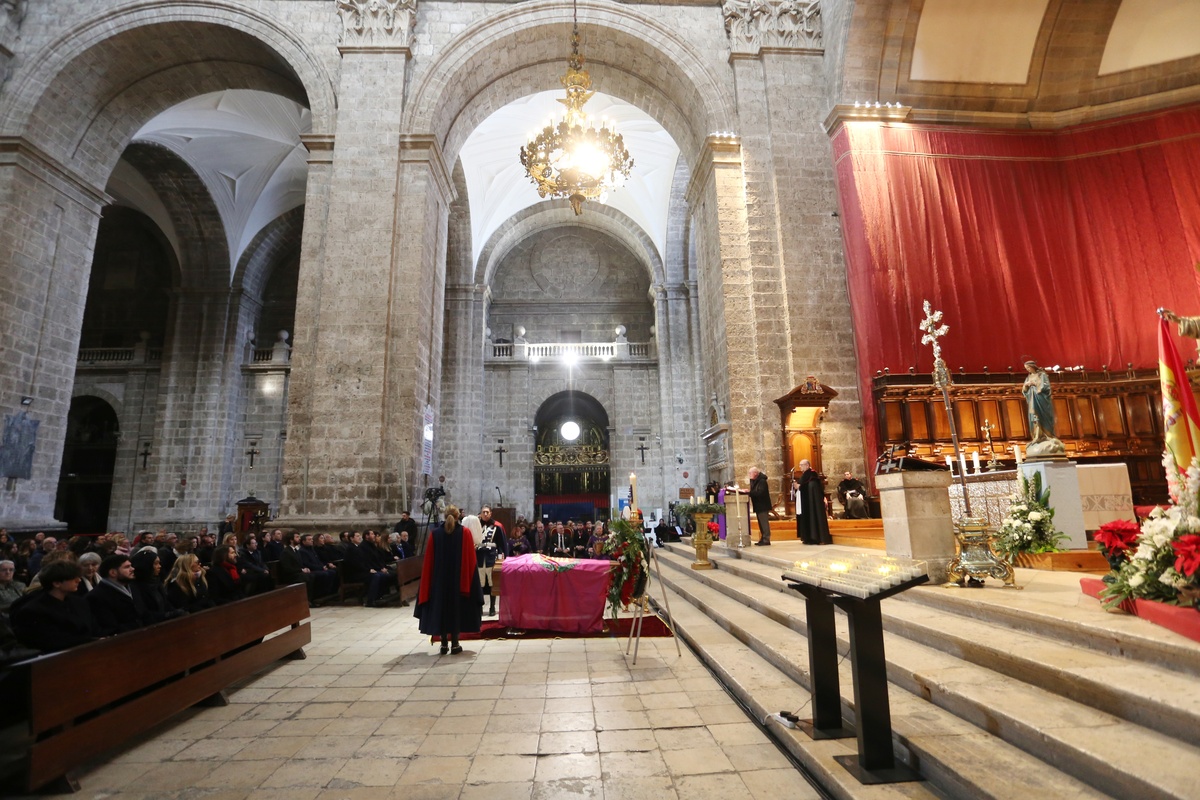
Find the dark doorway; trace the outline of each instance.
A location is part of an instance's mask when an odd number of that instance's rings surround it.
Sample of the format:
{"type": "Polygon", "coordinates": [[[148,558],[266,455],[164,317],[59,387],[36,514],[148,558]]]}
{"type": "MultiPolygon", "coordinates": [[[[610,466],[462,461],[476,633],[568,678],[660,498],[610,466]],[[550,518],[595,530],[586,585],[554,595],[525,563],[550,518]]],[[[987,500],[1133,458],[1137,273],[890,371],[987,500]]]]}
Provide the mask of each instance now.
{"type": "Polygon", "coordinates": [[[602,405],[589,395],[574,391],[566,391],[555,395],[545,401],[536,414],[535,485],[535,502],[539,515],[549,514],[551,520],[606,518],[610,502],[610,472],[608,416],[602,405]]]}
{"type": "Polygon", "coordinates": [[[73,399],[68,416],[67,432],[57,497],[55,517],[67,523],[70,534],[106,532],[110,504],[117,447],[119,438],[119,425],[116,413],[108,403],[96,397],[82,396],[73,399]]]}

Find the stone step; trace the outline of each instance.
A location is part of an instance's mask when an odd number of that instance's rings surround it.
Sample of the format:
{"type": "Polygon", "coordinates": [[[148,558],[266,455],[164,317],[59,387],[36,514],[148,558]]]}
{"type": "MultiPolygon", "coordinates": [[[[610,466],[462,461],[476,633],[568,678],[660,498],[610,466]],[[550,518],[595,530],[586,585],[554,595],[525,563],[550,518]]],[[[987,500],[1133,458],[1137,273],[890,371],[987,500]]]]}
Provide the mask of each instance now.
{"type": "MultiPolygon", "coordinates": [[[[913,603],[887,601],[881,606],[885,630],[993,671],[1195,745],[1200,745],[1200,695],[1194,692],[1195,679],[1161,667],[1095,651],[1084,650],[1057,639],[1010,628],[913,603]]],[[[723,572],[751,581],[770,591],[787,591],[780,572],[791,564],[715,556],[713,560],[723,572]]],[[[933,592],[970,592],[978,590],[948,590],[941,587],[916,587],[898,597],[933,592]]],[[[799,605],[799,616],[803,620],[803,608],[799,605]]]]}
{"type": "MultiPolygon", "coordinates": [[[[802,732],[769,723],[768,730],[808,771],[827,793],[836,798],[985,798],[997,800],[1039,798],[1102,798],[1110,796],[1082,783],[992,735],[893,685],[889,691],[896,758],[924,776],[924,782],[869,786],[858,783],[833,757],[858,753],[855,739],[814,741],[802,732]]],[[[729,602],[729,598],[699,581],[689,579],[670,564],[663,576],[678,632],[719,677],[729,690],[759,718],[782,709],[792,709],[801,717],[808,716],[808,682],[807,665],[807,644],[803,637],[773,623],[747,607],[729,602]],[[763,633],[762,626],[775,628],[763,633]]],[[[850,722],[854,721],[850,665],[840,664],[843,713],[850,722]]],[[[664,566],[678,556],[665,556],[664,566]]],[[[651,595],[665,591],[657,586],[651,595]]]]}
{"type": "MultiPolygon", "coordinates": [[[[1151,623],[1123,613],[1097,614],[1100,604],[1080,591],[1078,576],[1017,569],[1017,584],[1045,591],[1015,591],[990,583],[984,590],[949,588],[934,586],[919,587],[897,596],[898,600],[976,619],[990,624],[1035,634],[1103,653],[1161,667],[1193,677],[1200,677],[1200,644],[1151,623]]],[[[714,561],[733,557],[783,570],[790,567],[797,555],[782,556],[769,554],[774,550],[766,548],[748,548],[738,552],[719,548],[712,551],[714,561]]],[[[690,553],[690,548],[676,544],[677,548],[690,553]]]]}
{"type": "MultiPolygon", "coordinates": [[[[957,657],[889,632],[885,634],[889,677],[894,686],[908,690],[910,700],[955,716],[958,723],[969,723],[1057,769],[1119,797],[1194,797],[1194,764],[1200,761],[1200,751],[1188,744],[957,657]]],[[[696,572],[689,569],[689,559],[676,552],[662,558],[667,583],[694,603],[699,601],[714,620],[801,685],[808,685],[803,599],[791,592],[734,574],[726,562],[715,571],[696,572]]],[[[848,666],[842,665],[843,706],[849,706],[852,686],[848,666]]],[[[843,653],[849,649],[844,619],[839,619],[839,644],[843,653]]],[[[892,600],[884,603],[885,619],[890,606],[899,605],[892,600]]]]}

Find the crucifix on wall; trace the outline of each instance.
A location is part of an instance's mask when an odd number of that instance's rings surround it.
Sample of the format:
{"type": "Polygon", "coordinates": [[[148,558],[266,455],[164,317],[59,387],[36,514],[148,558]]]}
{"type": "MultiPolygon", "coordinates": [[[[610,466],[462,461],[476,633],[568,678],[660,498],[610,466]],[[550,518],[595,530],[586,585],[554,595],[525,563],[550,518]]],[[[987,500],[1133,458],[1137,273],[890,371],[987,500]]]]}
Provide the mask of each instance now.
{"type": "Polygon", "coordinates": [[[250,458],[249,468],[254,470],[255,457],[261,453],[257,448],[257,441],[252,441],[250,445],[250,449],[245,452],[250,458]]]}
{"type": "Polygon", "coordinates": [[[645,454],[649,448],[644,444],[645,440],[644,437],[639,437],[639,445],[635,449],[640,452],[641,459],[641,463],[645,465],[645,454]]]}
{"type": "Polygon", "coordinates": [[[151,454],[149,442],[145,442],[142,451],[137,454],[142,457],[142,467],[144,471],[147,469],[147,462],[148,458],[151,454]]]}
{"type": "Polygon", "coordinates": [[[499,457],[499,466],[503,468],[503,454],[509,451],[503,447],[504,441],[503,439],[498,439],[498,447],[493,452],[497,453],[499,457]]]}

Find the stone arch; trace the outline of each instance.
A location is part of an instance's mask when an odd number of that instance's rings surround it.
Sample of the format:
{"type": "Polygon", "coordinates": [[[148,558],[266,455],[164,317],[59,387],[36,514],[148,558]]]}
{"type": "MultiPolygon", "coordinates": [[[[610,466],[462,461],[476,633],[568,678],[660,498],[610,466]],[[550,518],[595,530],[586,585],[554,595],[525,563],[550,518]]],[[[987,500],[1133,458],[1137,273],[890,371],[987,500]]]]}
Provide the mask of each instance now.
{"type": "Polygon", "coordinates": [[[169,214],[179,242],[179,287],[184,288],[224,289],[228,287],[229,255],[223,222],[212,196],[203,181],[185,161],[168,148],[153,143],[135,142],[126,149],[123,158],[141,174],[158,194],[169,214]]]}
{"type": "Polygon", "coordinates": [[[566,200],[553,200],[531,206],[514,215],[496,230],[482,249],[476,273],[482,275],[482,284],[491,285],[497,269],[511,249],[530,236],[548,229],[562,227],[582,227],[606,233],[624,245],[646,268],[652,284],[662,284],[664,280],[663,262],[649,236],[627,216],[618,210],[599,204],[589,208],[586,215],[576,216],[566,200]]]}
{"type": "Polygon", "coordinates": [[[233,286],[252,298],[260,301],[267,283],[276,265],[300,251],[305,207],[299,206],[282,214],[266,225],[254,238],[241,255],[233,280],[233,286]]]}
{"type": "Polygon", "coordinates": [[[85,386],[81,386],[77,384],[73,388],[71,396],[72,400],[85,397],[94,397],[103,401],[109,405],[113,410],[116,416],[119,426],[124,415],[124,402],[114,394],[94,385],[85,386]]]}
{"type": "MultiPolygon", "coordinates": [[[[401,125],[402,134],[432,134],[442,145],[447,162],[454,161],[465,137],[489,114],[514,99],[556,86],[564,67],[572,7],[558,0],[535,0],[513,6],[474,24],[456,38],[417,83],[401,125]]],[[[665,24],[626,6],[583,0],[578,9],[588,69],[593,73],[595,88],[639,106],[663,125],[677,142],[690,164],[694,162],[709,132],[733,129],[737,118],[730,76],[717,73],[717,60],[706,62],[698,49],[665,24]]],[[[713,26],[721,34],[714,50],[728,48],[720,22],[713,26]]]]}
{"type": "Polygon", "coordinates": [[[206,2],[161,0],[102,13],[70,28],[30,59],[13,81],[8,112],[0,117],[0,130],[30,137],[41,149],[74,168],[81,178],[100,188],[140,124],[187,98],[222,89],[254,88],[287,96],[311,108],[313,133],[329,133],[335,125],[336,101],[333,85],[325,69],[305,42],[269,17],[226,0],[206,2]]]}

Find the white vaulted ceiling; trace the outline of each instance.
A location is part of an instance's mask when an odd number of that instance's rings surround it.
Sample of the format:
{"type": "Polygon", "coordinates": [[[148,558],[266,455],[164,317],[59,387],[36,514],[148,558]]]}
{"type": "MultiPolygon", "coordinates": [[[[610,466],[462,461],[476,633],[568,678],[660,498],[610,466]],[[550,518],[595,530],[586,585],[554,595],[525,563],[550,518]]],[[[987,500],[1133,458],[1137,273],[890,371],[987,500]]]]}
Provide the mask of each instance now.
{"type": "Polygon", "coordinates": [[[304,203],[307,174],[306,151],[299,137],[311,129],[310,111],[292,100],[276,95],[252,90],[228,90],[199,96],[175,106],[152,119],[135,135],[134,140],[164,145],[186,161],[207,186],[222,218],[231,256],[231,268],[235,268],[241,253],[263,227],[280,215],[304,203]]]}
{"type": "MultiPolygon", "coordinates": [[[[519,162],[519,151],[530,134],[541,130],[552,115],[561,112],[563,91],[545,91],[510,103],[489,116],[468,138],[460,154],[468,191],[472,229],[472,254],[476,263],[483,247],[497,228],[519,211],[542,201],[519,162]]],[[[614,124],[635,162],[629,179],[622,188],[610,192],[604,202],[625,214],[643,229],[661,253],[664,249],[669,198],[679,150],[671,136],[653,119],[638,108],[614,97],[597,93],[588,102],[585,109],[594,124],[606,118],[614,124]]],[[[593,202],[584,203],[584,216],[593,202]]]]}

